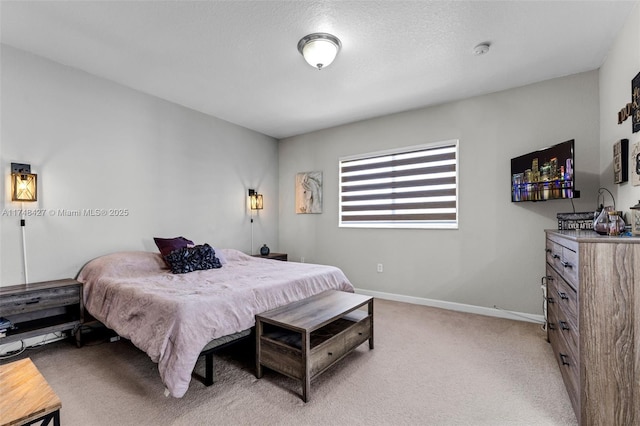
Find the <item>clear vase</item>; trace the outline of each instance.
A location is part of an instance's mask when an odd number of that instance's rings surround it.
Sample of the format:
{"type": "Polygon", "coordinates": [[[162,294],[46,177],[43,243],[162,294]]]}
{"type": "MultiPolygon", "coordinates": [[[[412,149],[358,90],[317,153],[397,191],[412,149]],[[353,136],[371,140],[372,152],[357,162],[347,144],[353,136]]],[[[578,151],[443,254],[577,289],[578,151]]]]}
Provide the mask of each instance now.
{"type": "Polygon", "coordinates": [[[609,213],[613,211],[613,207],[607,206],[608,207],[603,207],[599,214],[594,221],[593,229],[599,234],[604,235],[609,235],[609,213]]]}

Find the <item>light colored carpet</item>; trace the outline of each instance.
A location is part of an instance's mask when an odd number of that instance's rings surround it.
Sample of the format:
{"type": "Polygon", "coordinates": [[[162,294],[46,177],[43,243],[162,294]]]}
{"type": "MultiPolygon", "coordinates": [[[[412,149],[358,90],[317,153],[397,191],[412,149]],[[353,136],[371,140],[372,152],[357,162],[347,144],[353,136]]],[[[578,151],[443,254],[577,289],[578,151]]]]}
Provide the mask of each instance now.
{"type": "MultiPolygon", "coordinates": [[[[312,382],[310,401],[304,404],[299,396],[301,389],[297,382],[267,370],[262,379],[255,379],[252,344],[224,350],[215,360],[217,383],[208,388],[193,379],[187,394],[181,399],[165,398],[156,365],[143,353],[124,340],[78,349],[67,342],[58,342],[27,353],[62,400],[61,420],[64,426],[139,425],[360,425],[575,425],[576,421],[553,354],[539,325],[375,299],[375,349],[370,351],[366,343],[312,382]]],[[[201,360],[196,368],[203,372],[204,367],[201,360]]]]}

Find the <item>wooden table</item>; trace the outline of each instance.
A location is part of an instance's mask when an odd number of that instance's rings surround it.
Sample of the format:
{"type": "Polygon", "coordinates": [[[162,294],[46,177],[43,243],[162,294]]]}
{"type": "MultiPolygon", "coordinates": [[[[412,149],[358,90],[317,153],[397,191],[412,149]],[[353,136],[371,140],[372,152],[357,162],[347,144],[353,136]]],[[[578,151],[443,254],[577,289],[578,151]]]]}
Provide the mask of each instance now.
{"type": "Polygon", "coordinates": [[[49,425],[52,419],[54,426],[60,426],[60,415],[61,401],[29,358],[27,358],[0,366],[0,426],[29,425],[40,421],[42,426],[49,425]]]}
{"type": "Polygon", "coordinates": [[[361,344],[368,340],[370,349],[374,348],[373,319],[373,297],[338,291],[330,290],[319,294],[261,314],[256,315],[256,377],[262,378],[262,365],[302,382],[302,399],[307,403],[310,393],[310,381],[340,360],[361,344]],[[366,305],[367,311],[357,309],[366,305]]]}
{"type": "Polygon", "coordinates": [[[263,255],[257,254],[251,256],[255,257],[274,260],[287,261],[288,259],[288,254],[286,253],[270,253],[267,255],[263,255]]]}

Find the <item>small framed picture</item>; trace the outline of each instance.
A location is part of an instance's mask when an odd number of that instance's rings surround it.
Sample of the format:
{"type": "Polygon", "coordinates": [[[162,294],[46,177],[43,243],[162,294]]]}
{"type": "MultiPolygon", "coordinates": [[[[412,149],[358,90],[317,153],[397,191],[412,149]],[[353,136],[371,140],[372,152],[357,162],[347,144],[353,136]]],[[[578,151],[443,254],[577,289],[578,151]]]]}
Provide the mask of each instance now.
{"type": "Polygon", "coordinates": [[[632,123],[632,132],[635,133],[640,131],[640,72],[632,79],[632,109],[631,113],[632,123]]]}
{"type": "Polygon", "coordinates": [[[614,144],[613,149],[613,163],[614,179],[614,183],[619,184],[628,181],[628,139],[621,139],[614,144]]]}
{"type": "Polygon", "coordinates": [[[633,145],[631,152],[631,182],[633,186],[640,186],[640,141],[639,141],[633,145]]]}

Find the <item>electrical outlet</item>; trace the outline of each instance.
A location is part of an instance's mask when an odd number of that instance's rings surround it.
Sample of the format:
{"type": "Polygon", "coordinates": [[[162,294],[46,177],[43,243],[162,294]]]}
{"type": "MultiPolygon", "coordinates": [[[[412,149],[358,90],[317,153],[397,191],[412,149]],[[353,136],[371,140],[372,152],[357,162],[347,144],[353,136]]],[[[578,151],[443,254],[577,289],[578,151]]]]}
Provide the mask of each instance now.
{"type": "Polygon", "coordinates": [[[378,265],[377,263],[377,271],[378,273],[382,273],[383,271],[383,264],[379,263],[378,265]]]}

